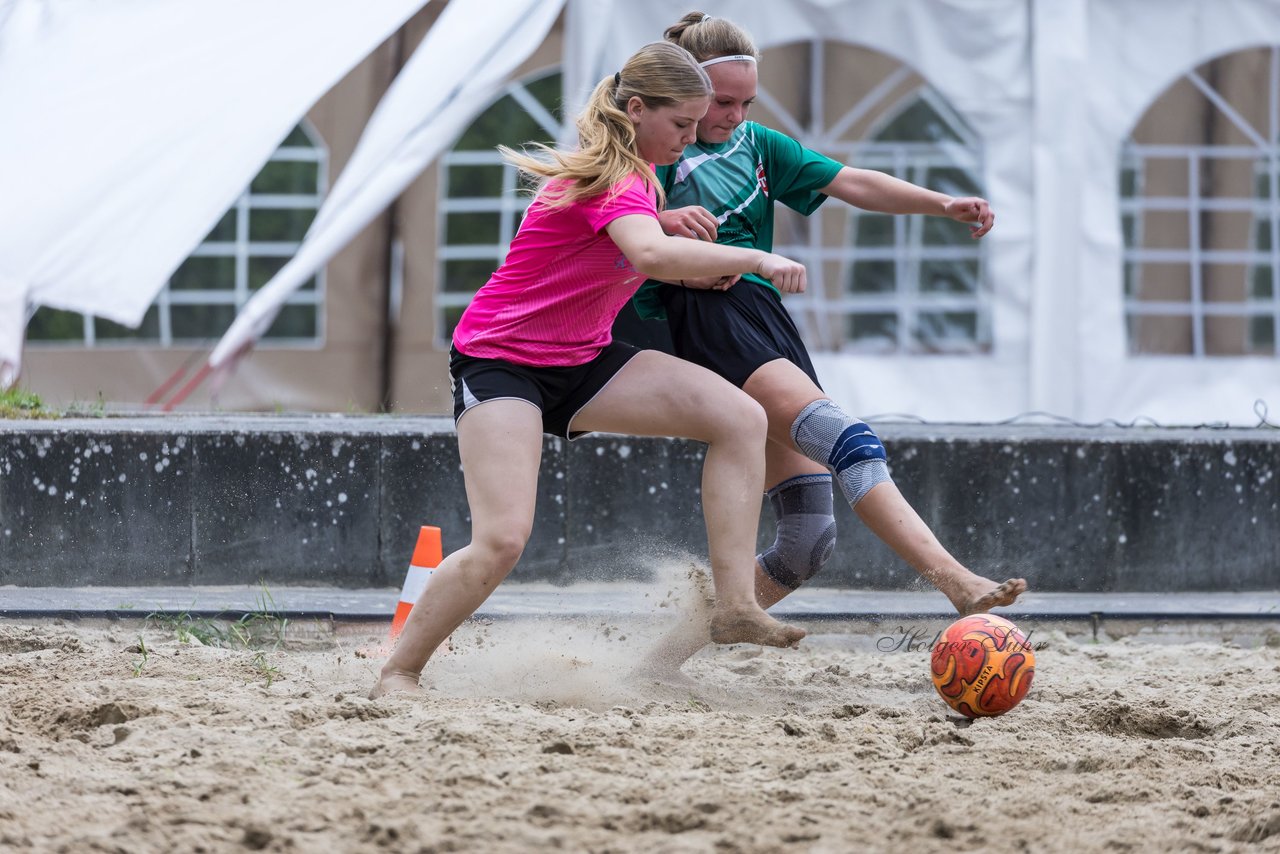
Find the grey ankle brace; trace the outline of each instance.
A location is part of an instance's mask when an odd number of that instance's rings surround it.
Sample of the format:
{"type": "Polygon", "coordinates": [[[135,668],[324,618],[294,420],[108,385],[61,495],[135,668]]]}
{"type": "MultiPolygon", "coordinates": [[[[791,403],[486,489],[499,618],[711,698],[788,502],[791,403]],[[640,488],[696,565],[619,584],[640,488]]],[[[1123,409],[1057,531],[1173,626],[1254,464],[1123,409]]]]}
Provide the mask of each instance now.
{"type": "Polygon", "coordinates": [[[830,474],[800,475],[783,482],[766,492],[777,520],[777,533],[772,547],[756,557],[765,573],[778,584],[794,591],[818,573],[833,551],[836,535],[830,474]]]}

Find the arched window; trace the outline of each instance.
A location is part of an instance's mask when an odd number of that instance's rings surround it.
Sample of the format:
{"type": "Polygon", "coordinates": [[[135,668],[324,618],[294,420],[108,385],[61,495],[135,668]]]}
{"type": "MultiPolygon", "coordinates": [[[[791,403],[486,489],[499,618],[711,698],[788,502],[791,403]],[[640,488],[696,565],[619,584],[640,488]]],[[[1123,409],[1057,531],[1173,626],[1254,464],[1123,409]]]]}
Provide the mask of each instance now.
{"type": "MultiPolygon", "coordinates": [[[[27,339],[32,342],[82,343],[90,347],[116,343],[172,345],[179,344],[207,345],[222,335],[254,292],[267,283],[296,252],[326,193],[327,155],[324,146],[305,121],[292,131],[233,205],[172,276],[135,330],[101,318],[45,308],[38,309],[27,327],[27,339]]],[[[264,337],[267,341],[312,343],[322,336],[323,274],[319,274],[292,295],[264,337]]]]}
{"type": "Polygon", "coordinates": [[[465,307],[502,261],[531,198],[519,190],[517,169],[505,163],[495,147],[501,144],[516,148],[528,142],[554,143],[561,131],[558,107],[561,98],[562,76],[558,68],[533,74],[511,84],[468,128],[440,162],[438,257],[437,330],[440,341],[448,341],[465,307]]]}
{"type": "Polygon", "coordinates": [[[1280,50],[1273,46],[1244,50],[1213,59],[1184,74],[1156,99],[1135,126],[1121,151],[1120,204],[1125,245],[1124,291],[1129,351],[1132,355],[1237,356],[1275,357],[1280,351],[1277,336],[1280,319],[1280,193],[1277,177],[1280,154],[1280,50]]]}
{"type": "MultiPolygon", "coordinates": [[[[850,241],[855,253],[846,287],[853,309],[849,317],[848,340],[854,349],[881,352],[972,352],[989,350],[991,340],[990,315],[986,290],[981,287],[981,249],[969,235],[969,226],[945,218],[919,215],[897,216],[854,211],[850,241]]],[[[976,142],[965,124],[931,88],[926,87],[904,102],[861,149],[856,163],[953,196],[981,195],[977,179],[976,142]]]]}
{"type": "MultiPolygon", "coordinates": [[[[807,294],[787,298],[811,348],[874,353],[987,353],[991,345],[991,307],[983,269],[984,247],[970,238],[968,226],[938,217],[877,215],[830,201],[807,219],[779,208],[776,250],[807,262],[811,279],[807,294]]],[[[868,48],[823,41],[784,45],[764,52],[757,120],[789,134],[806,146],[852,166],[883,171],[910,182],[953,195],[981,195],[982,151],[978,137],[946,100],[918,74],[900,61],[868,48]]]]}

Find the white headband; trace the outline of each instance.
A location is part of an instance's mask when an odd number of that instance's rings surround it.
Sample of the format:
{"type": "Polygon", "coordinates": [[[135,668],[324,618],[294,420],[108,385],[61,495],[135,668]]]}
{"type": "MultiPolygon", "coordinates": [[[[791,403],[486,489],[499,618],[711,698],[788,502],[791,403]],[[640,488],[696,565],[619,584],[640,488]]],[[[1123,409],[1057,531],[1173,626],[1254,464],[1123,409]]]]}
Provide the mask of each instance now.
{"type": "Polygon", "coordinates": [[[704,68],[719,63],[731,61],[745,61],[756,62],[756,57],[749,55],[731,55],[713,58],[700,63],[700,67],[704,68]]]}

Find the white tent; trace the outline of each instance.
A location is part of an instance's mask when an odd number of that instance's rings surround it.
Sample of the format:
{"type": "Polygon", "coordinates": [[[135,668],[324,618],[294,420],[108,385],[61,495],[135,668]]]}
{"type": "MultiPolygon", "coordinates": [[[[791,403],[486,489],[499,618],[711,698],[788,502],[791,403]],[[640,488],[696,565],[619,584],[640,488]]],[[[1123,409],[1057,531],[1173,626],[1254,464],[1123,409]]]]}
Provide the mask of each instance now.
{"type": "Polygon", "coordinates": [[[264,334],[285,300],[354,235],[385,208],[466,127],[480,105],[487,103],[505,82],[509,74],[539,45],[561,10],[564,0],[491,0],[482,16],[465,3],[451,3],[402,71],[370,121],[353,158],[327,198],[297,255],[248,303],[209,357],[211,366],[220,368],[264,334]]]}
{"type": "MultiPolygon", "coordinates": [[[[870,46],[913,67],[961,113],[984,145],[982,187],[998,213],[997,227],[985,240],[993,312],[991,353],[980,356],[875,356],[833,352],[814,354],[825,388],[856,412],[910,412],[930,420],[989,421],[1037,410],[1086,421],[1149,417],[1165,423],[1256,423],[1255,399],[1280,402],[1280,375],[1275,358],[1133,357],[1126,348],[1119,179],[1122,144],[1147,106],[1184,72],[1209,59],[1253,45],[1280,43],[1280,5],[1268,0],[912,0],[890,4],[876,0],[701,0],[701,10],[730,17],[752,31],[761,49],[814,37],[870,46]]],[[[317,68],[290,66],[290,92],[227,86],[225,109],[210,116],[181,115],[182,92],[208,76],[173,60],[156,76],[146,40],[138,37],[116,62],[113,91],[137,94],[134,104],[115,104],[103,121],[127,117],[133,135],[88,159],[31,140],[62,139],[91,108],[83,73],[104,63],[87,34],[165,26],[164,2],[134,3],[128,17],[113,9],[50,18],[44,3],[20,0],[0,22],[0,115],[30,115],[25,144],[0,135],[0,182],[7,199],[0,211],[0,369],[15,370],[23,304],[54,305],[136,324],[151,297],[315,96],[420,3],[363,4],[359,16],[341,15],[350,4],[305,2],[347,51],[317,68]],[[236,143],[235,164],[194,182],[175,167],[155,170],[127,141],[210,137],[236,143]],[[72,181],[62,169],[54,193],[50,176],[70,158],[77,165],[72,181]],[[82,97],[64,102],[49,95],[58,82],[82,97]],[[236,135],[208,133],[235,115],[236,135]],[[143,83],[155,76],[168,81],[159,94],[143,83]]],[[[543,37],[566,0],[510,0],[488,4],[483,21],[470,21],[454,0],[388,94],[295,259],[250,303],[211,357],[220,365],[259,336],[283,300],[440,153],[543,37]]],[[[690,8],[689,0],[568,0],[563,66],[567,103],[578,103],[593,83],[690,8]]],[[[184,17],[204,8],[206,33],[263,19],[265,6],[221,2],[183,5],[184,17]]],[[[272,60],[238,48],[237,65],[272,60]]],[[[216,56],[212,34],[202,48],[216,56]]]]}
{"type": "Polygon", "coordinates": [[[342,0],[281,0],[266,4],[249,0],[138,0],[128,3],[70,3],[18,0],[0,8],[0,278],[0,387],[16,378],[28,304],[86,312],[135,327],[169,276],[221,216],[308,108],[370,51],[399,28],[427,0],[385,0],[356,6],[342,0]]]}

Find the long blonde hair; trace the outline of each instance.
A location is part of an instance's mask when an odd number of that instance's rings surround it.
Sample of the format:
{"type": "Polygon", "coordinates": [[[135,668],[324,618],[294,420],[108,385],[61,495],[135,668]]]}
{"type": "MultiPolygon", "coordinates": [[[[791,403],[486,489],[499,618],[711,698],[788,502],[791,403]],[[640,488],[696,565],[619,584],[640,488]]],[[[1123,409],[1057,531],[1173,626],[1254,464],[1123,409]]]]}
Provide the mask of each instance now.
{"type": "Polygon", "coordinates": [[[639,174],[655,191],[661,206],[666,198],[648,162],[637,154],[635,128],[625,109],[632,97],[639,97],[647,109],[674,105],[691,100],[711,97],[714,91],[709,77],[689,52],[669,42],[654,42],[643,47],[629,58],[619,74],[606,77],[596,86],[577,122],[579,149],[567,152],[539,144],[529,146],[541,156],[498,146],[505,159],[527,174],[542,179],[543,203],[558,207],[603,193],[634,174],[639,174]],[[554,188],[547,190],[547,182],[557,182],[554,188]]]}
{"type": "Polygon", "coordinates": [[[758,60],[759,53],[750,35],[739,26],[723,18],[709,16],[699,11],[694,11],[685,15],[676,23],[664,30],[664,38],[670,42],[686,49],[700,62],[723,56],[750,56],[758,60]]]}

